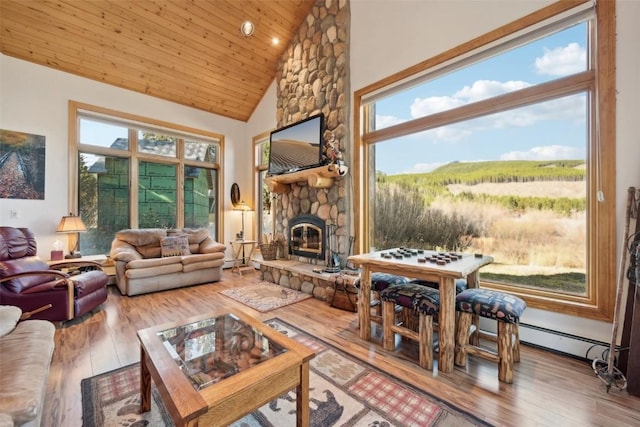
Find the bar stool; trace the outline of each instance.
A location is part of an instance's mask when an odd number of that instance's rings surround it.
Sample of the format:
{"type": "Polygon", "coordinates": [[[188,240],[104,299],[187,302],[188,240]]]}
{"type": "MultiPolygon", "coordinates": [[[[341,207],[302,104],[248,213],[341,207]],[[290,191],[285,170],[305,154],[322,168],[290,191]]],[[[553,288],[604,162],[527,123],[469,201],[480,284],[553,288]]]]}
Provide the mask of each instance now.
{"type": "Polygon", "coordinates": [[[513,362],[520,362],[519,339],[518,327],[520,316],[526,307],[526,303],[520,297],[497,291],[476,288],[466,290],[456,295],[456,309],[459,313],[456,337],[455,365],[460,366],[466,366],[467,354],[477,356],[498,363],[498,374],[499,380],[508,383],[513,383],[513,362]],[[470,342],[471,328],[474,316],[478,316],[497,320],[497,353],[493,351],[470,342]]]}
{"type": "MultiPolygon", "coordinates": [[[[418,321],[416,313],[408,312],[403,312],[403,316],[402,318],[407,326],[417,332],[418,321]]],[[[439,290],[439,283],[437,282],[421,279],[412,279],[407,283],[417,284],[428,287],[434,289],[439,290]]],[[[467,280],[462,278],[463,279],[455,279],[455,289],[456,295],[468,288],[467,280]]],[[[477,327],[478,322],[475,318],[474,323],[477,327]]],[[[434,330],[438,328],[434,325],[434,330]]],[[[472,336],[477,336],[477,333],[472,336]]]]}
{"type": "Polygon", "coordinates": [[[395,333],[418,342],[419,348],[419,364],[422,368],[432,370],[433,366],[433,317],[439,313],[439,291],[422,285],[408,283],[392,285],[383,290],[380,295],[382,303],[383,337],[383,347],[389,351],[395,351],[395,333]],[[405,312],[410,311],[418,313],[419,319],[417,332],[401,322],[396,323],[395,306],[401,306],[405,312]]]}
{"type": "MultiPolygon", "coordinates": [[[[371,299],[370,306],[373,310],[371,316],[371,320],[376,323],[382,324],[382,317],[380,297],[380,293],[388,287],[394,285],[407,283],[409,279],[405,277],[381,272],[375,272],[371,274],[371,285],[370,289],[372,298],[371,299]]],[[[360,288],[360,281],[358,280],[355,285],[356,287],[360,288]]]]}

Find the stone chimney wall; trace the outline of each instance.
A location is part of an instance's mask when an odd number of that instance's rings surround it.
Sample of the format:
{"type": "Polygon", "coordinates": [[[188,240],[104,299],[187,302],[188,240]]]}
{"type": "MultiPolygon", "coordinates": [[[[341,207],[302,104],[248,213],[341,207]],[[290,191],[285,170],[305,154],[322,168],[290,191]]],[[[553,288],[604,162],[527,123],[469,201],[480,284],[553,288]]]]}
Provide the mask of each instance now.
{"type": "MultiPolygon", "coordinates": [[[[342,158],[349,167],[349,123],[347,119],[350,115],[349,42],[350,9],[348,0],[317,0],[310,13],[280,60],[276,77],[277,87],[277,128],[283,127],[321,112],[325,115],[325,145],[329,140],[334,157],[342,158]]],[[[305,184],[291,184],[289,192],[275,195],[275,222],[276,234],[286,235],[289,220],[300,214],[316,215],[332,224],[336,224],[334,246],[344,264],[350,248],[351,224],[351,173],[340,179],[336,179],[333,187],[326,189],[312,188],[305,184]]]]}

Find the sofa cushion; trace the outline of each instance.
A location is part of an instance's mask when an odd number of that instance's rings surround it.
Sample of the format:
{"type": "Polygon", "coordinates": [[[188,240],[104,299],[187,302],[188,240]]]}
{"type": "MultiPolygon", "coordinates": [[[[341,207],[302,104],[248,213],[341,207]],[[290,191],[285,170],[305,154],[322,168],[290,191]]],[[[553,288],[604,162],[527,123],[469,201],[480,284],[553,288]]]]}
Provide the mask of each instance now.
{"type": "Polygon", "coordinates": [[[22,310],[18,307],[14,306],[2,305],[0,308],[0,338],[4,336],[10,332],[14,329],[22,314],[22,310]]]}
{"type": "Polygon", "coordinates": [[[219,243],[209,237],[203,241],[201,243],[197,251],[202,254],[207,253],[225,252],[227,248],[224,244],[219,243]]]}
{"type": "Polygon", "coordinates": [[[37,252],[37,247],[34,234],[27,228],[0,227],[0,260],[4,260],[20,258],[27,256],[35,256],[37,252]]]}
{"type": "MultiPolygon", "coordinates": [[[[147,277],[160,276],[173,273],[181,272],[183,268],[182,264],[180,262],[171,264],[158,266],[150,268],[143,268],[127,269],[125,273],[127,278],[132,279],[147,277]]],[[[175,259],[179,260],[179,257],[175,257],[175,259]]],[[[165,259],[171,259],[170,257],[165,259]]]]}
{"type": "Polygon", "coordinates": [[[51,322],[40,320],[28,320],[18,324],[12,333],[0,338],[0,372],[4,373],[0,377],[0,412],[10,414],[16,425],[21,425],[36,419],[43,405],[44,395],[43,391],[46,387],[49,368],[54,347],[54,338],[55,328],[51,322]],[[5,375],[8,371],[12,375],[5,375]]]}
{"type": "Polygon", "coordinates": [[[122,241],[114,240],[110,254],[110,257],[115,261],[131,262],[142,258],[141,254],[129,244],[122,241]]]}
{"type": "Polygon", "coordinates": [[[224,253],[219,252],[215,252],[216,253],[192,254],[181,258],[181,263],[186,266],[187,265],[208,261],[215,260],[220,260],[224,258],[224,253]]]}
{"type": "Polygon", "coordinates": [[[170,230],[167,233],[168,236],[187,236],[189,245],[198,244],[207,238],[210,234],[208,229],[204,228],[190,229],[192,228],[184,228],[180,229],[176,229],[170,230]]]}
{"type": "MultiPolygon", "coordinates": [[[[23,258],[0,261],[0,279],[18,273],[41,272],[45,272],[49,271],[49,267],[45,261],[36,256],[28,256],[23,258]]],[[[55,280],[57,277],[52,274],[35,274],[9,280],[3,283],[5,287],[15,293],[20,293],[24,290],[37,285],[55,280]]]]}
{"type": "Polygon", "coordinates": [[[116,238],[137,247],[146,246],[160,246],[160,239],[167,236],[166,230],[162,229],[157,229],[149,228],[147,229],[130,229],[118,231],[116,234],[116,238]]]}
{"type": "Polygon", "coordinates": [[[13,419],[10,414],[6,413],[0,413],[0,427],[14,427],[14,424],[13,419]]]}
{"type": "Polygon", "coordinates": [[[140,253],[142,257],[146,259],[151,258],[157,258],[161,257],[161,248],[159,240],[157,244],[142,246],[137,247],[138,252],[140,253]]]}
{"type": "Polygon", "coordinates": [[[107,275],[102,270],[94,270],[92,271],[88,271],[71,277],[74,286],[76,299],[80,299],[90,294],[92,294],[102,288],[106,289],[109,280],[107,275]]]}
{"type": "Polygon", "coordinates": [[[126,264],[127,269],[138,269],[155,267],[157,266],[172,265],[174,264],[181,265],[181,257],[168,257],[164,258],[141,259],[132,261],[126,264]]]}
{"type": "Polygon", "coordinates": [[[210,260],[193,263],[188,264],[183,266],[183,273],[189,273],[189,272],[221,267],[224,263],[224,259],[210,259],[210,260]]]}
{"type": "Polygon", "coordinates": [[[170,236],[162,238],[160,241],[161,249],[161,256],[164,257],[190,255],[191,253],[189,249],[189,242],[187,236],[170,236]]]}

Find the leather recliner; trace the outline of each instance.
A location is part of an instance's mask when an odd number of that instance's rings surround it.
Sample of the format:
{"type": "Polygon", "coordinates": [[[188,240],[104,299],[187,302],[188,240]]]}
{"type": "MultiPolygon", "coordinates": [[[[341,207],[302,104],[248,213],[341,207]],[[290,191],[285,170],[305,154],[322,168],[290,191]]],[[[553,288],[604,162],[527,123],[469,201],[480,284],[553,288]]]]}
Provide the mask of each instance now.
{"type": "Polygon", "coordinates": [[[34,235],[28,228],[0,227],[0,304],[17,306],[25,312],[36,311],[32,318],[60,322],[82,316],[106,301],[108,277],[97,263],[91,263],[94,270],[86,271],[73,275],[51,269],[46,262],[37,256],[37,247],[34,235]],[[51,304],[51,308],[41,311],[37,311],[42,307],[51,304]]]}

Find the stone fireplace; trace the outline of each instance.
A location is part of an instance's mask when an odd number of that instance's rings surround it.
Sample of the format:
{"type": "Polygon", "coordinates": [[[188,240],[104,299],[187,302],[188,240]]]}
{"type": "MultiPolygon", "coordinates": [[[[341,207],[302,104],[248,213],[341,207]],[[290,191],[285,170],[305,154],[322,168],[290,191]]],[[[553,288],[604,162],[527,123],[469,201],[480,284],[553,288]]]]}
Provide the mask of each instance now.
{"type": "MultiPolygon", "coordinates": [[[[350,167],[350,137],[348,118],[350,114],[349,43],[350,6],[347,0],[317,0],[310,12],[282,56],[276,75],[276,116],[278,128],[319,113],[325,116],[325,154],[328,159],[343,161],[346,166],[350,167]]],[[[339,270],[351,253],[354,239],[351,221],[353,210],[351,193],[353,186],[351,175],[346,172],[325,186],[326,178],[315,180],[303,178],[279,186],[278,191],[273,191],[274,235],[286,246],[277,260],[260,262],[262,279],[308,293],[320,299],[326,299],[326,289],[331,290],[338,277],[343,282],[345,274],[339,270]],[[297,222],[300,217],[308,219],[312,217],[318,218],[301,224],[297,222]]]]}

